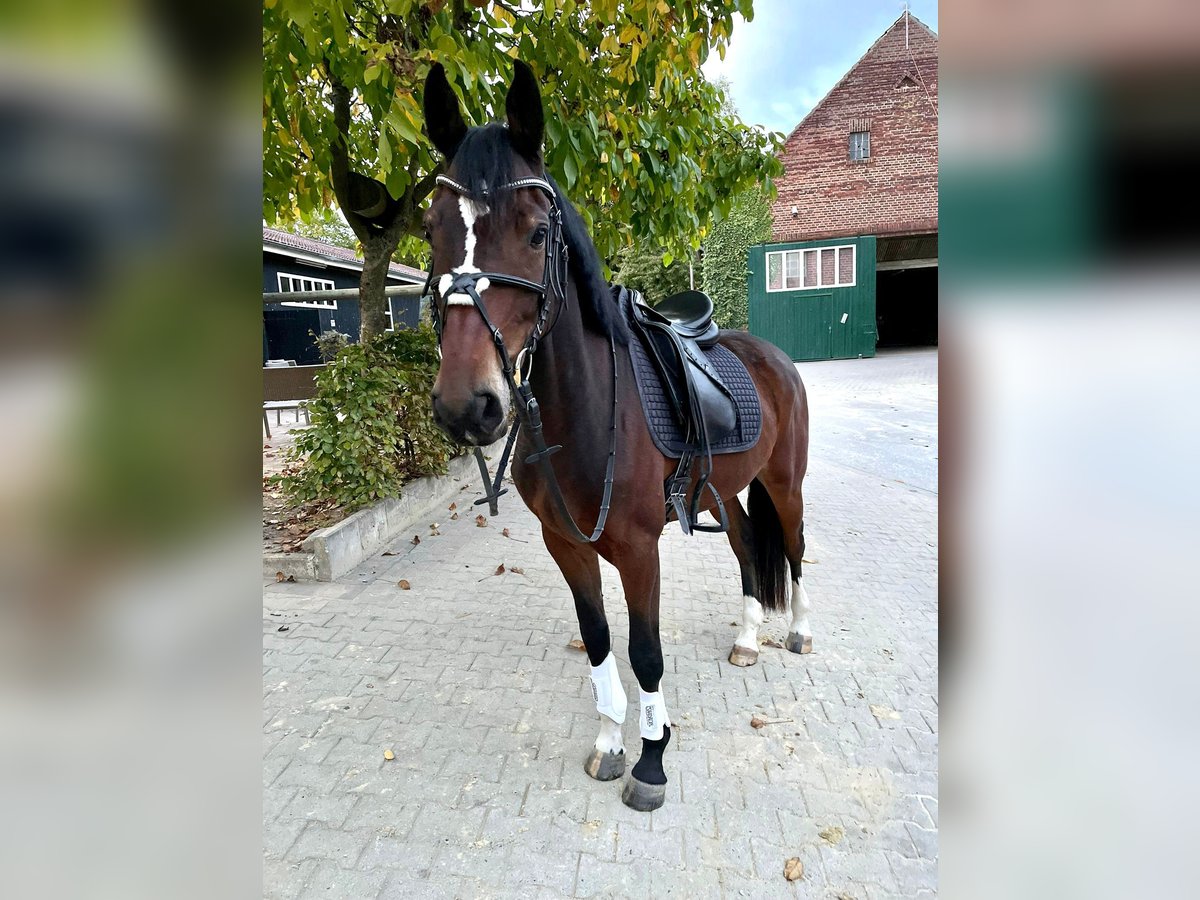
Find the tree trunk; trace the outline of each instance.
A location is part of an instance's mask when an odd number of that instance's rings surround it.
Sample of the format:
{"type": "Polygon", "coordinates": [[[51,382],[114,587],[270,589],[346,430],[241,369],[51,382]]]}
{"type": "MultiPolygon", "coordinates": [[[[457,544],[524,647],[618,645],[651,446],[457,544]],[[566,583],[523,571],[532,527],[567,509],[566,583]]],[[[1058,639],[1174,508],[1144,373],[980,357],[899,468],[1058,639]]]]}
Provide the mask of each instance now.
{"type": "MultiPolygon", "coordinates": [[[[386,287],[391,258],[404,234],[421,235],[420,202],[433,191],[440,166],[411,184],[403,197],[392,200],[382,185],[352,171],[347,147],[351,115],[351,90],[331,77],[333,114],[337,133],[331,145],[331,180],[337,202],[363,248],[364,264],[360,281],[360,341],[364,342],[386,330],[388,325],[386,287]],[[374,194],[384,208],[375,216],[364,215],[372,210],[361,209],[365,192],[374,194]]],[[[415,163],[410,165],[410,174],[416,178],[415,163]]]]}
{"type": "Polygon", "coordinates": [[[365,343],[371,338],[384,332],[388,328],[387,307],[388,301],[385,291],[391,258],[399,242],[399,235],[391,236],[390,231],[363,242],[364,262],[360,283],[360,342],[365,343]]]}

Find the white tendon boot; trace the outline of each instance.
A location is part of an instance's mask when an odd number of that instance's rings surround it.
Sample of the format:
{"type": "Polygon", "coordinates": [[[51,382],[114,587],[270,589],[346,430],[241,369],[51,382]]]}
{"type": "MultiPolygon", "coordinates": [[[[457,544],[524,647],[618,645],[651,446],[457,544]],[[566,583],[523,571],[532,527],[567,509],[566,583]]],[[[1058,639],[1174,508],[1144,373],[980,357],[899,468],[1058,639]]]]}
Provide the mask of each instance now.
{"type": "Polygon", "coordinates": [[[602,781],[615,780],[625,772],[625,755],[621,729],[627,710],[627,698],[620,680],[616,658],[611,651],[600,666],[591,667],[590,676],[593,698],[601,718],[600,730],[591,752],[585,761],[585,770],[589,776],[602,781]]]}

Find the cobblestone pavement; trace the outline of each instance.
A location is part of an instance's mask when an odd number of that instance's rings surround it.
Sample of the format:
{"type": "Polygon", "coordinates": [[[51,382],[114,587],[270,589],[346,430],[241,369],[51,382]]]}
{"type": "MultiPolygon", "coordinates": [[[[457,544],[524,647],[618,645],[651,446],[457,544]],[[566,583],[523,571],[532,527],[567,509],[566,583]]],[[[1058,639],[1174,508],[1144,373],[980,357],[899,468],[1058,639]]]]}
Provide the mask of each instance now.
{"type": "MultiPolygon", "coordinates": [[[[628,810],[620,801],[620,782],[595,783],[581,767],[598,729],[584,654],[567,646],[578,634],[569,592],[537,536],[537,522],[512,491],[502,499],[501,515],[479,528],[474,521],[474,484],[460,493],[460,519],[438,514],[440,536],[420,527],[418,546],[409,535],[338,583],[264,585],[264,894],[269,897],[913,897],[936,892],[938,797],[936,350],[798,366],[809,388],[813,425],[812,457],[806,485],[807,587],[813,602],[814,654],[801,656],[767,645],[753,669],[727,663],[741,609],[738,569],[724,536],[683,537],[673,525],[663,536],[662,620],[666,671],[662,689],[677,727],[665,760],[670,781],[667,804],[649,815],[628,810]],[[804,865],[801,881],[784,880],[784,862],[797,855],[804,865]],[[754,730],[755,715],[786,721],[754,730]]],[[[628,622],[614,569],[603,567],[615,651],[636,713],[636,685],[626,659],[628,622]]],[[[788,623],[783,616],[769,618],[760,636],[781,642],[788,623]]],[[[628,716],[624,739],[636,761],[637,715],[628,716]]]]}

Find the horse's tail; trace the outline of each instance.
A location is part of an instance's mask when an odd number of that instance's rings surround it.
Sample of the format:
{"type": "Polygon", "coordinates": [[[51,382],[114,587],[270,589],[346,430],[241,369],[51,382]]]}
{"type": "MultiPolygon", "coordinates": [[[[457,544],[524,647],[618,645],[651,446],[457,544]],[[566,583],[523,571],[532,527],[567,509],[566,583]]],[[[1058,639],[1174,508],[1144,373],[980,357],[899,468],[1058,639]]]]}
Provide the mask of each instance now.
{"type": "Polygon", "coordinates": [[[758,590],[758,599],[765,610],[775,612],[787,611],[789,603],[789,565],[785,550],[784,532],[775,506],[768,493],[759,480],[755,479],[749,486],[749,516],[753,532],[754,565],[758,590]]]}

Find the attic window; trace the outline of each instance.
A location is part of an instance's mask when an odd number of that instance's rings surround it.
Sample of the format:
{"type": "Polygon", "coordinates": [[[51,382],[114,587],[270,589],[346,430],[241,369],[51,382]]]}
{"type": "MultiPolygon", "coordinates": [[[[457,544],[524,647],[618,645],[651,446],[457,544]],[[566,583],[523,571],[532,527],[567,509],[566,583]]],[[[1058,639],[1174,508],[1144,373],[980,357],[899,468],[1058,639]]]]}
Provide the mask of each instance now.
{"type": "Polygon", "coordinates": [[[862,161],[870,158],[870,131],[851,131],[849,137],[849,159],[852,161],[862,161]]]}

